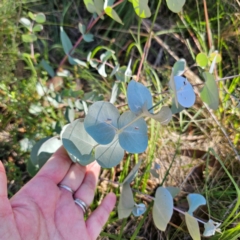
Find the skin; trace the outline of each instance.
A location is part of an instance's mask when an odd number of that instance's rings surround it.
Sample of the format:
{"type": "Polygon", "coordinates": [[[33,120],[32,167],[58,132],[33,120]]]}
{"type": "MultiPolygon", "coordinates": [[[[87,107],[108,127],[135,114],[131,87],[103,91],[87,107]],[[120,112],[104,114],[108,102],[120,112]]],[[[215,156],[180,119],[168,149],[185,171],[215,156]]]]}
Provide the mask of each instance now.
{"type": "Polygon", "coordinates": [[[79,206],[75,204],[74,199],[79,198],[89,206],[93,200],[98,177],[100,170],[99,165],[95,162],[86,167],[75,164],[70,160],[65,150],[61,147],[42,168],[34,178],[30,181],[17,193],[9,200],[7,194],[7,180],[5,170],[1,161],[0,164],[0,238],[3,240],[18,240],[22,239],[27,240],[38,239],[65,240],[92,240],[98,237],[111,212],[115,205],[116,201],[116,197],[113,193],[109,193],[100,204],[97,209],[95,209],[85,222],[84,215],[82,210],[79,206]],[[74,191],[74,195],[70,192],[62,188],[57,187],[59,183],[66,185],[74,191]]]}

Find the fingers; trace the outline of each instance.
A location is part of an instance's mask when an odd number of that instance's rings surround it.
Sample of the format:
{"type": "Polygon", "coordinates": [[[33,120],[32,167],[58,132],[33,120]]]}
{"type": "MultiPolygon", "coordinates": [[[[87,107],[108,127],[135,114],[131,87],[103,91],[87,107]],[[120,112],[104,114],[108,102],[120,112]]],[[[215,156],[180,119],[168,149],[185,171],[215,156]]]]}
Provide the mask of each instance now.
{"type": "Polygon", "coordinates": [[[97,162],[94,162],[87,166],[86,173],[81,186],[79,188],[75,193],[73,197],[78,198],[83,201],[89,206],[91,203],[94,197],[94,195],[100,171],[100,167],[97,162]]]}
{"type": "MultiPolygon", "coordinates": [[[[61,184],[65,185],[71,188],[74,192],[78,189],[82,182],[84,178],[86,170],[86,167],[84,166],[82,166],[76,163],[73,163],[69,169],[67,173],[63,179],[60,183],[61,184]]],[[[65,189],[61,188],[62,191],[66,191],[65,189]]]]}
{"type": "Polygon", "coordinates": [[[0,162],[0,197],[6,197],[8,196],[7,191],[7,179],[5,169],[1,161],[0,162]]]}
{"type": "Polygon", "coordinates": [[[86,226],[89,234],[91,237],[91,239],[97,239],[103,227],[107,221],[110,214],[114,207],[116,203],[116,198],[115,194],[111,193],[109,193],[104,199],[101,204],[91,215],[87,220],[86,222],[86,226]]]}
{"type": "Polygon", "coordinates": [[[64,177],[67,173],[72,163],[72,162],[62,145],[51,157],[46,163],[40,170],[36,176],[37,177],[43,177],[47,178],[51,180],[55,183],[58,184],[64,177]]]}

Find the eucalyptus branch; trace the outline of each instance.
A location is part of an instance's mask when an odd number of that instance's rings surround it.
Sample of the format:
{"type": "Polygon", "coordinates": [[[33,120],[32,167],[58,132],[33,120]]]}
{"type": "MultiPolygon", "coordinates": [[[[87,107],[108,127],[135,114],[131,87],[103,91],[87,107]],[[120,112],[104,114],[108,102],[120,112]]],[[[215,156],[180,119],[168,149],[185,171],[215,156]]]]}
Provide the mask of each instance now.
{"type": "MultiPolygon", "coordinates": [[[[61,70],[62,67],[66,60],[67,60],[68,56],[69,55],[74,51],[81,42],[83,40],[83,36],[82,34],[74,45],[72,49],[70,50],[68,54],[67,53],[61,61],[58,67],[57,72],[61,70]]],[[[94,26],[99,20],[104,14],[105,16],[105,11],[103,11],[100,16],[97,17],[94,21],[90,21],[90,22],[86,30],[86,33],[88,33],[94,26]]],[[[119,0],[117,3],[113,4],[112,8],[113,8],[117,6],[123,2],[125,0],[119,0]]]]}
{"type": "MultiPolygon", "coordinates": [[[[156,200],[155,199],[155,198],[147,194],[143,193],[140,191],[136,189],[132,188],[131,187],[132,191],[133,191],[141,195],[143,195],[152,201],[156,200]]],[[[107,181],[107,182],[120,186],[123,184],[114,181],[99,177],[101,178],[98,179],[102,181],[107,181]]],[[[176,207],[173,207],[174,210],[184,215],[185,215],[185,212],[180,209],[176,207]]],[[[194,217],[197,221],[203,224],[205,224],[207,223],[202,220],[195,217],[194,217]]]]}

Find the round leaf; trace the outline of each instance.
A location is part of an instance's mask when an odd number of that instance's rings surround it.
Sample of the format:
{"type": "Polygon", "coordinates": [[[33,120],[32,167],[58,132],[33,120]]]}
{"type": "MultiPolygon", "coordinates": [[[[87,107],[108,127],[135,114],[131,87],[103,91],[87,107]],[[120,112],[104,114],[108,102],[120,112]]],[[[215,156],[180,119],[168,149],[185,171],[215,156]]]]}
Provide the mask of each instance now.
{"type": "Polygon", "coordinates": [[[208,64],[208,58],[206,54],[204,53],[199,53],[196,58],[196,61],[199,66],[203,68],[205,68],[208,64]]]}
{"type": "Polygon", "coordinates": [[[163,187],[159,187],[156,192],[155,194],[155,198],[153,208],[153,219],[156,226],[156,227],[162,231],[165,231],[168,223],[170,220],[172,216],[173,212],[173,199],[170,193],[167,189],[163,187]]]}
{"type": "Polygon", "coordinates": [[[124,113],[120,116],[120,117],[118,121],[118,128],[120,129],[119,134],[119,142],[122,148],[129,152],[130,153],[139,153],[144,152],[147,147],[148,143],[147,126],[145,120],[142,118],[140,118],[135,121],[136,117],[136,115],[129,111],[124,113]]]}
{"type": "Polygon", "coordinates": [[[114,138],[116,133],[117,127],[117,121],[120,115],[117,108],[112,104],[108,102],[101,101],[97,101],[99,102],[96,102],[89,108],[87,116],[85,117],[84,124],[86,131],[90,134],[92,138],[100,144],[107,144],[111,142],[114,138]]]}
{"type": "Polygon", "coordinates": [[[214,76],[211,74],[207,72],[205,72],[204,71],[203,76],[205,80],[205,84],[203,88],[201,89],[200,94],[202,101],[204,101],[210,108],[214,110],[218,109],[219,103],[219,94],[218,87],[214,79],[214,76]]]}
{"type": "Polygon", "coordinates": [[[92,153],[93,151],[93,147],[97,144],[91,136],[85,131],[84,124],[82,119],[78,119],[64,127],[61,133],[61,137],[64,148],[65,148],[73,162],[76,162],[82,165],[86,165],[94,161],[94,157],[92,153]]]}
{"type": "Polygon", "coordinates": [[[43,30],[43,26],[40,24],[36,24],[33,28],[33,32],[39,32],[43,30]]]}
{"type": "Polygon", "coordinates": [[[166,0],[168,8],[173,12],[177,13],[181,11],[183,6],[184,6],[186,0],[166,0]]]}
{"type": "Polygon", "coordinates": [[[174,76],[174,80],[176,88],[177,94],[177,98],[178,102],[181,106],[189,108],[190,107],[194,104],[196,99],[196,95],[195,94],[192,86],[188,81],[186,78],[179,76],[174,76]]]}
{"type": "Polygon", "coordinates": [[[133,194],[130,185],[127,183],[125,183],[121,188],[121,193],[118,206],[118,215],[119,219],[126,218],[130,215],[134,207],[135,203],[133,198],[133,194]]]}
{"type": "Polygon", "coordinates": [[[216,63],[217,63],[221,62],[222,58],[220,54],[216,51],[216,52],[211,53],[210,57],[209,58],[210,61],[213,62],[216,56],[215,64],[216,63]]]}
{"type": "Polygon", "coordinates": [[[194,193],[192,194],[188,194],[187,199],[189,204],[189,208],[188,212],[191,216],[193,213],[199,206],[204,205],[206,204],[206,200],[203,196],[199,194],[194,193]]]}
{"type": "Polygon", "coordinates": [[[112,142],[106,145],[100,145],[96,147],[95,154],[95,158],[101,167],[106,168],[110,168],[115,166],[118,165],[123,158],[124,156],[124,151],[120,145],[118,140],[118,136],[116,135],[112,142]]]}
{"type": "Polygon", "coordinates": [[[187,227],[191,236],[193,239],[194,240],[201,240],[200,232],[198,222],[195,218],[187,213],[185,213],[185,218],[187,227]]]}
{"type": "Polygon", "coordinates": [[[23,34],[22,37],[22,41],[27,43],[31,43],[37,40],[37,36],[34,34],[23,34]]]}
{"type": "Polygon", "coordinates": [[[35,21],[36,15],[31,12],[28,12],[28,16],[33,20],[35,21]]]}
{"type": "Polygon", "coordinates": [[[35,20],[37,23],[44,23],[46,21],[46,17],[44,13],[38,13],[37,15],[36,13],[35,20]]]}
{"type": "Polygon", "coordinates": [[[19,22],[25,27],[29,30],[31,30],[31,26],[32,24],[30,20],[27,18],[24,17],[20,18],[19,22]]]}
{"type": "MultiPolygon", "coordinates": [[[[133,80],[132,79],[128,85],[127,92],[128,104],[130,109],[133,113],[138,114],[142,113],[144,109],[144,107],[145,105],[147,109],[150,109],[152,106],[152,97],[150,91],[144,85],[133,80]]],[[[150,110],[151,113],[154,111],[150,110]]]]}
{"type": "Polygon", "coordinates": [[[137,15],[141,18],[149,18],[151,16],[151,12],[148,6],[148,0],[133,0],[132,3],[135,11],[137,15]]]}

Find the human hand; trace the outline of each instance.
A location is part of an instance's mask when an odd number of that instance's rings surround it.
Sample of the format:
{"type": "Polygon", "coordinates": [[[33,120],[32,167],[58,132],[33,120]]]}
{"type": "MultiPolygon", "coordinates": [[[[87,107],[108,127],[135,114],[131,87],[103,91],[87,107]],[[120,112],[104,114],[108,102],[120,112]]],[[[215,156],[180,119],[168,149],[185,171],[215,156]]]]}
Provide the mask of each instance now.
{"type": "Polygon", "coordinates": [[[106,222],[116,202],[116,196],[112,193],[108,194],[97,209],[95,209],[85,222],[83,210],[74,202],[75,197],[82,200],[89,206],[93,199],[98,177],[100,170],[100,166],[95,162],[86,167],[72,163],[63,147],[61,147],[42,168],[34,178],[29,182],[17,193],[9,200],[7,196],[7,182],[6,175],[2,161],[0,163],[0,235],[2,240],[20,240],[18,239],[31,240],[39,239],[46,240],[73,240],[77,239],[84,240],[92,240],[97,238],[100,233],[102,228],[106,222]],[[59,188],[58,184],[62,184],[71,188],[74,192],[74,200],[71,192],[63,188],[59,188]]]}

